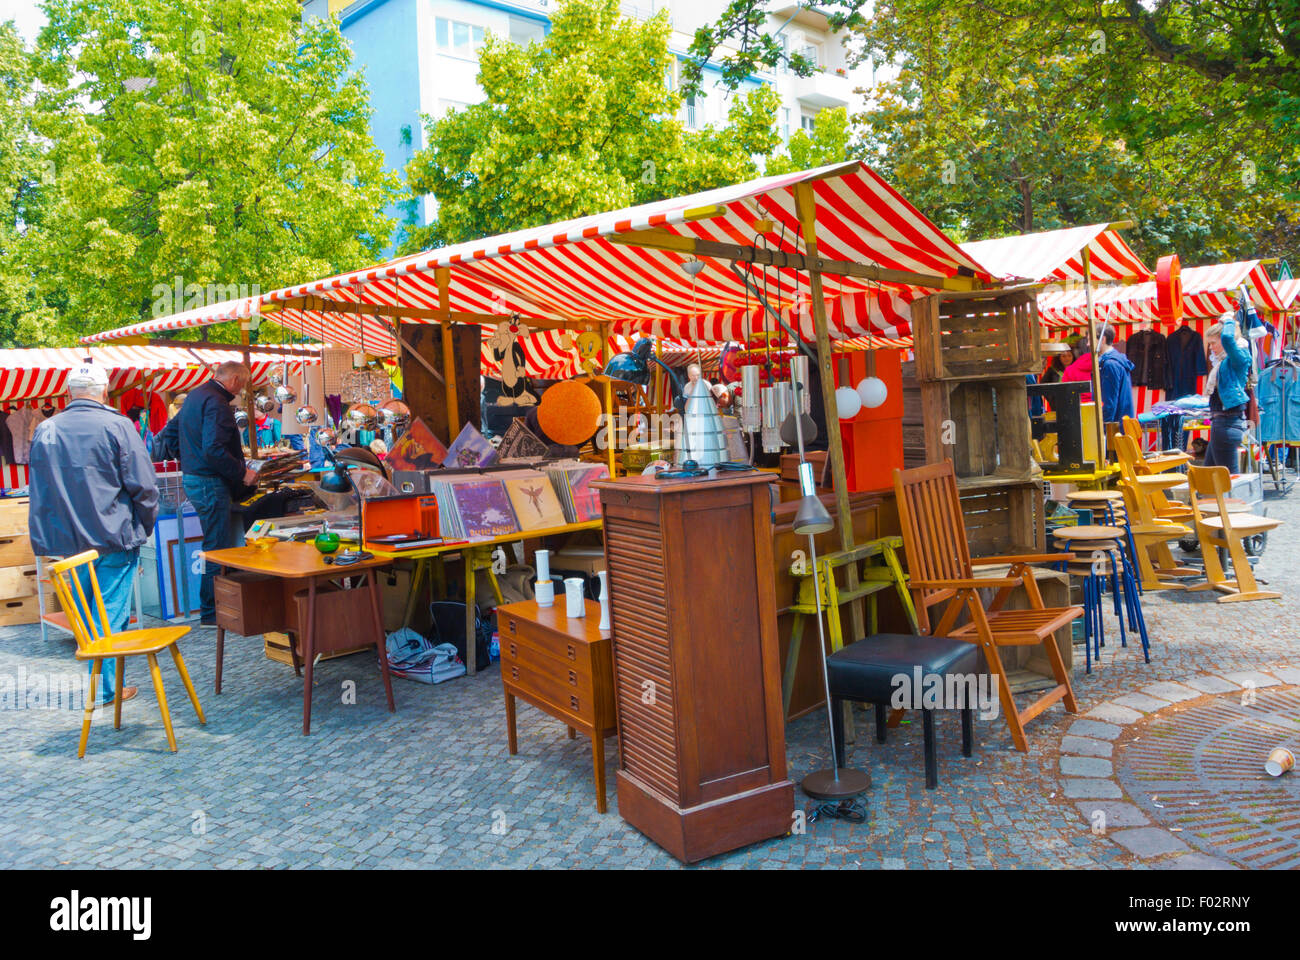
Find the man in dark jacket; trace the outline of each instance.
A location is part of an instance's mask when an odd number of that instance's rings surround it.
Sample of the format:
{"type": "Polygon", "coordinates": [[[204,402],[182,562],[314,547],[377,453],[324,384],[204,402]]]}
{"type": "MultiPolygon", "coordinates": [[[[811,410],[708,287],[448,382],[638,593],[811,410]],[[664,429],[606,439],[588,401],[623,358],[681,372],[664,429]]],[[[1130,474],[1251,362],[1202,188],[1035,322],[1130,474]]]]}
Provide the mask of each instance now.
{"type": "Polygon", "coordinates": [[[1114,327],[1106,324],[1101,331],[1100,338],[1102,349],[1098,369],[1102,396],[1103,422],[1120,422],[1123,416],[1136,417],[1133,401],[1131,374],[1135,364],[1113,347],[1115,336],[1114,327]]]}
{"type": "MultiPolygon", "coordinates": [[[[70,372],[67,383],[70,401],[64,411],[38,425],[31,444],[29,530],[34,553],[44,556],[67,557],[92,549],[100,554],[93,564],[108,623],[100,623],[97,610],[84,611],[104,635],[127,629],[141,544],[150,537],[158,511],[159,496],[153,466],[140,436],[127,418],[106,405],[108,380],[104,369],[90,363],[70,372]]],[[[108,659],[101,668],[104,685],[101,703],[111,703],[117,689],[116,662],[108,659]]],[[[93,608],[88,567],[79,568],[83,592],[93,608]]],[[[135,696],[135,687],[126,687],[120,692],[123,702],[135,696]]]]}
{"type": "MultiPolygon", "coordinates": [[[[246,386],[250,375],[248,368],[236,361],[219,364],[213,373],[213,377],[188,395],[176,419],[184,491],[199,518],[203,536],[203,550],[208,551],[236,546],[236,538],[231,516],[232,503],[245,488],[255,482],[256,473],[246,467],[232,403],[246,386]]],[[[205,565],[200,586],[201,624],[212,625],[216,622],[212,571],[205,565]]]]}

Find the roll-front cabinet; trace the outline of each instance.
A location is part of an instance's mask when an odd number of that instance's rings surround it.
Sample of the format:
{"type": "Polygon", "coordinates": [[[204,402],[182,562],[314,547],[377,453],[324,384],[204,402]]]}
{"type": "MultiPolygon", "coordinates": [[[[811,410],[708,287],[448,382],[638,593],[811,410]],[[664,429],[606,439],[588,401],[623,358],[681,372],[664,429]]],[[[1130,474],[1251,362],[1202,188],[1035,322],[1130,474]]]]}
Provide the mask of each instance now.
{"type": "Polygon", "coordinates": [[[768,475],[755,473],[711,479],[657,481],[647,476],[600,482],[612,619],[620,759],[616,783],[621,817],[680,860],[692,862],[790,831],[794,805],[793,786],[787,775],[778,658],[768,475]]]}

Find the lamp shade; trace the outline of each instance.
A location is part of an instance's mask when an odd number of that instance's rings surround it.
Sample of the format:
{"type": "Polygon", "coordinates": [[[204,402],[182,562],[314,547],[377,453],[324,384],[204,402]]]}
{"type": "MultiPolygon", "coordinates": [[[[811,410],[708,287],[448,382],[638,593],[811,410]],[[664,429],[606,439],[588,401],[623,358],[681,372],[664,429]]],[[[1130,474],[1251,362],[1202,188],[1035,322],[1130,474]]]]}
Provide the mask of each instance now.
{"type": "Polygon", "coordinates": [[[818,497],[810,494],[802,497],[793,523],[793,530],[797,535],[808,536],[826,532],[833,528],[834,522],[829,513],[818,497]]]}

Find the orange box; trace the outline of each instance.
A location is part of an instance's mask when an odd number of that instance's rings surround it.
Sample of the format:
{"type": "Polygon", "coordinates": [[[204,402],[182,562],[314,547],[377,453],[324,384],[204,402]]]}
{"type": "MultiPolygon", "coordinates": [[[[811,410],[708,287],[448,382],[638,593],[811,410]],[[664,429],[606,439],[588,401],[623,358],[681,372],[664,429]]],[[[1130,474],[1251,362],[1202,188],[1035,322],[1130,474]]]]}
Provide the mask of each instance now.
{"type": "Polygon", "coordinates": [[[432,494],[413,494],[388,497],[363,499],[362,513],[363,539],[371,541],[388,536],[417,535],[428,538],[439,537],[439,516],[436,496],[432,494]]]}

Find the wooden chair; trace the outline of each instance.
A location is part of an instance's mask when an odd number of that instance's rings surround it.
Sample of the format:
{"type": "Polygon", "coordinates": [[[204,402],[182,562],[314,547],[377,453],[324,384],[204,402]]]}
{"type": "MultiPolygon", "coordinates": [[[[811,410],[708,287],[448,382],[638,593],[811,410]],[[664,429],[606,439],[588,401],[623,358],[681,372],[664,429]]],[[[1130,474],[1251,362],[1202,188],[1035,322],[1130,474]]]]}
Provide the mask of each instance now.
{"type": "Polygon", "coordinates": [[[1191,507],[1178,501],[1170,501],[1164,492],[1187,483],[1185,475],[1149,471],[1145,469],[1138,445],[1127,434],[1116,437],[1116,451],[1121,470],[1121,477],[1139,492],[1142,498],[1141,506],[1145,508],[1152,519],[1184,523],[1192,518],[1191,507]]]}
{"type": "Polygon", "coordinates": [[[1173,453],[1156,453],[1148,454],[1143,452],[1143,428],[1137,419],[1126,416],[1123,419],[1123,433],[1134,442],[1138,454],[1136,466],[1139,473],[1152,474],[1176,468],[1191,462],[1193,458],[1187,452],[1173,453]]]}
{"type": "Polygon", "coordinates": [[[978,559],[982,563],[1011,565],[1006,577],[974,577],[952,460],[939,463],[894,473],[894,484],[912,591],[923,631],[929,627],[928,608],[946,600],[947,606],[929,634],[961,639],[981,647],[988,669],[997,679],[1001,706],[1017,750],[1028,752],[1023,725],[1059,700],[1069,713],[1079,712],[1070,681],[1053,633],[1083,615],[1082,607],[1045,608],[1030,563],[1054,564],[1074,559],[1069,553],[1019,555],[978,559]],[[1022,711],[1017,709],[999,650],[1000,646],[1043,646],[1057,685],[1022,711]],[[1002,609],[1016,586],[1023,586],[1030,603],[1029,610],[1002,609]],[[993,587],[997,591],[987,608],[981,600],[979,590],[993,587]],[[956,625],[963,608],[970,615],[969,623],[956,625]]]}
{"type": "MultiPolygon", "coordinates": [[[[157,652],[169,650],[201,723],[206,723],[196,692],[176,643],[191,630],[187,627],[146,628],[113,633],[101,632],[100,625],[107,625],[107,615],[93,564],[99,552],[91,550],[52,564],[49,568],[59,600],[77,644],[76,659],[93,662],[89,694],[85,707],[78,751],[79,759],[85,755],[92,713],[97,704],[97,685],[104,659],[113,658],[116,662],[116,678],[119,694],[123,687],[125,658],[146,655],[171,751],[176,753],[177,747],[156,656],[157,652]],[[98,619],[93,615],[76,569],[84,566],[88,568],[91,591],[98,619]]],[[[121,729],[121,697],[114,698],[114,729],[121,729]]]]}
{"type": "Polygon", "coordinates": [[[1191,485],[1195,527],[1205,568],[1206,583],[1189,588],[1194,590],[1215,589],[1225,594],[1217,598],[1219,603],[1265,599],[1281,599],[1281,593],[1260,590],[1242,544],[1242,539],[1276,528],[1280,521],[1235,510],[1225,497],[1231,488],[1231,474],[1226,466],[1198,467],[1188,467],[1189,481],[1191,485]],[[1228,550],[1236,579],[1227,579],[1219,555],[1219,549],[1228,550]],[[1197,499],[1203,495],[1214,499],[1213,513],[1197,499]]]}

